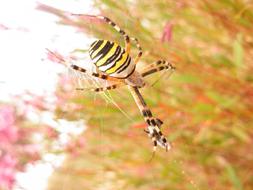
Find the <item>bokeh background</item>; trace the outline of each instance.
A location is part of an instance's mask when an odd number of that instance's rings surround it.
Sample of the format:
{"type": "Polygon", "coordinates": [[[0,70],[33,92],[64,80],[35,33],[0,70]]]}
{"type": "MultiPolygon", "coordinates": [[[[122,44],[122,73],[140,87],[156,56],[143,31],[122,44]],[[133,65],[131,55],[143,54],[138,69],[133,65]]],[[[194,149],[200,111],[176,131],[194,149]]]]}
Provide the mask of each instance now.
{"type": "MultiPolygon", "coordinates": [[[[253,74],[253,2],[249,0],[202,0],[186,1],[158,0],[154,1],[142,0],[95,0],[82,2],[70,1],[64,8],[60,2],[57,6],[46,2],[34,3],[33,10],[42,20],[49,15],[53,17],[49,24],[45,20],[43,27],[38,28],[41,22],[35,19],[36,30],[27,31],[26,28],[13,28],[1,22],[1,35],[17,31],[25,32],[29,38],[33,33],[38,35],[28,41],[38,42],[41,48],[22,52],[30,56],[36,54],[39,64],[27,67],[28,73],[23,76],[33,82],[40,73],[44,73],[36,86],[44,85],[49,77],[54,85],[48,91],[46,84],[42,92],[29,88],[24,91],[7,93],[1,100],[0,109],[0,189],[20,189],[77,190],[81,189],[100,190],[114,190],[118,189],[135,190],[203,190],[207,189],[222,190],[253,190],[253,74]],[[141,91],[153,114],[164,121],[162,130],[174,147],[169,152],[159,149],[152,161],[152,144],[144,132],[145,124],[134,101],[126,88],[122,88],[109,93],[99,94],[75,91],[76,83],[75,77],[68,75],[66,66],[59,63],[59,58],[81,59],[73,56],[74,51],[86,55],[91,41],[96,38],[116,41],[123,45],[123,40],[111,27],[100,21],[86,17],[73,17],[69,12],[104,15],[112,19],[131,36],[138,38],[144,50],[141,64],[145,66],[161,58],[169,61],[178,68],[171,76],[169,71],[146,78],[150,85],[141,91]],[[29,176],[30,183],[24,183],[26,173],[31,173],[32,168],[38,168],[38,164],[42,169],[29,176]],[[44,178],[47,173],[46,185],[31,184],[33,180],[44,178]],[[37,39],[42,37],[44,44],[37,39]],[[76,9],[67,9],[74,5],[76,9]],[[53,34],[50,38],[45,33],[53,34]],[[53,32],[49,32],[53,27],[53,32]]],[[[1,92],[5,93],[12,85],[1,78],[1,92]]],[[[21,85],[21,77],[8,73],[15,82],[14,88],[21,85]]],[[[14,48],[9,58],[14,57],[25,43],[17,43],[21,48],[14,48]]],[[[133,45],[132,54],[136,54],[137,50],[133,45]]],[[[13,65],[9,71],[17,70],[13,65]]],[[[11,50],[16,44],[10,44],[11,50]]],[[[17,65],[25,64],[18,61],[17,65]]]]}

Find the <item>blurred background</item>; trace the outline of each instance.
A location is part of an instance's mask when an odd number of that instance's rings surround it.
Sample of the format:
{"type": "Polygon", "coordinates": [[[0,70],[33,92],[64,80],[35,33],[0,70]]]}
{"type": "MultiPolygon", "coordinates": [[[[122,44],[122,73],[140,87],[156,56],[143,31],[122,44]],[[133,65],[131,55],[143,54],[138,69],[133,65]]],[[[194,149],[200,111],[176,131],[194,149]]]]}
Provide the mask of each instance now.
{"type": "MultiPolygon", "coordinates": [[[[147,0],[93,0],[37,1],[33,0],[19,1],[0,1],[0,93],[0,190],[31,190],[77,190],[81,189],[100,190],[114,190],[118,189],[135,190],[203,190],[207,189],[222,190],[253,190],[253,105],[253,60],[253,2],[249,0],[199,0],[189,1],[157,0],[152,2],[147,0]],[[150,85],[141,91],[154,115],[164,121],[162,130],[173,146],[169,153],[159,148],[151,161],[152,145],[150,140],[143,131],[146,125],[131,95],[126,87],[105,93],[97,94],[85,91],[76,91],[77,83],[76,77],[69,74],[66,66],[60,63],[59,58],[92,64],[87,55],[87,50],[94,39],[107,39],[123,45],[124,41],[118,33],[105,23],[89,17],[75,17],[69,13],[78,13],[108,16],[131,36],[138,38],[143,49],[141,65],[146,66],[160,59],[168,60],[178,69],[172,74],[168,71],[155,74],[146,79],[150,85]],[[77,51],[80,56],[75,56],[77,51]]],[[[132,56],[137,55],[137,48],[132,45],[132,56]]]]}

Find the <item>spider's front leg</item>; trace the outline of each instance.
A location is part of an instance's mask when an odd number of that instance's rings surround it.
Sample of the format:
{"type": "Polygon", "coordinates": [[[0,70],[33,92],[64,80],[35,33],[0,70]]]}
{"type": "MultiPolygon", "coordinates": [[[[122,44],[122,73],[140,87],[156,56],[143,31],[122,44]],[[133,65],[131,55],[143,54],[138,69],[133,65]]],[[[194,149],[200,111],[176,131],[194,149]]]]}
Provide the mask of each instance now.
{"type": "Polygon", "coordinates": [[[122,29],[113,21],[109,18],[104,16],[90,15],[74,14],[72,15],[79,16],[88,16],[92,17],[97,18],[104,21],[108,24],[112,26],[118,33],[124,37],[125,43],[125,48],[127,53],[130,54],[131,44],[130,45],[130,40],[133,40],[135,43],[137,47],[139,52],[138,53],[137,57],[135,58],[134,63],[137,64],[139,60],[142,55],[142,49],[137,38],[129,37],[129,35],[122,29]]]}
{"type": "MultiPolygon", "coordinates": [[[[108,75],[101,73],[100,72],[96,73],[92,72],[94,73],[89,73],[89,75],[94,77],[102,79],[107,81],[111,81],[121,83],[125,83],[124,80],[108,76],[108,75]]],[[[79,72],[83,73],[87,73],[89,72],[85,69],[79,66],[75,65],[71,65],[70,68],[79,72]]]]}
{"type": "Polygon", "coordinates": [[[145,77],[154,73],[164,70],[170,70],[174,71],[176,68],[170,63],[166,61],[162,60],[158,60],[158,61],[154,63],[147,66],[149,68],[145,69],[142,73],[141,71],[141,76],[144,77],[145,77]]]}
{"type": "Polygon", "coordinates": [[[102,19],[110,25],[118,32],[124,37],[125,41],[125,48],[127,53],[130,54],[131,45],[130,43],[130,39],[133,40],[135,42],[139,52],[137,56],[134,61],[134,62],[136,65],[142,55],[142,49],[137,38],[133,38],[133,37],[130,38],[129,35],[114,22],[109,18],[108,17],[100,16],[95,16],[98,18],[102,19]]]}
{"type": "Polygon", "coordinates": [[[112,26],[115,30],[123,36],[125,40],[125,48],[127,53],[129,54],[130,52],[130,38],[127,33],[123,30],[114,22],[109,18],[104,16],[96,15],[79,14],[78,14],[73,14],[71,15],[78,16],[86,16],[96,18],[104,21],[108,24],[112,26]]]}
{"type": "Polygon", "coordinates": [[[142,55],[142,47],[141,47],[137,38],[130,38],[134,41],[135,41],[137,47],[139,52],[138,53],[137,57],[134,59],[134,64],[136,65],[140,59],[142,55]]]}
{"type": "Polygon", "coordinates": [[[125,41],[125,48],[127,53],[130,54],[131,45],[130,44],[130,38],[128,34],[126,34],[126,32],[120,28],[117,24],[110,19],[110,18],[102,16],[95,16],[98,18],[103,20],[110,25],[118,32],[124,37],[125,41]]]}

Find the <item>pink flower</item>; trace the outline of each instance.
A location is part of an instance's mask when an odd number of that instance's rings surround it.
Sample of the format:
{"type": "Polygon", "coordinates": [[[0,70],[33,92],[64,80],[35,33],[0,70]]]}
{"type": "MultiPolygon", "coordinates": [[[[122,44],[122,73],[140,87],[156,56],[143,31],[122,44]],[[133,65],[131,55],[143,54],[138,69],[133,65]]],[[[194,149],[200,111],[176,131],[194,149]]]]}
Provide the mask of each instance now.
{"type": "Polygon", "coordinates": [[[15,181],[15,174],[16,172],[15,167],[17,163],[16,159],[15,159],[10,155],[7,154],[0,158],[0,188],[7,189],[11,189],[15,181]]]}
{"type": "Polygon", "coordinates": [[[7,143],[10,144],[13,142],[16,142],[17,141],[19,137],[18,130],[16,126],[7,126],[3,128],[0,128],[0,144],[3,145],[7,143]]]}
{"type": "Polygon", "coordinates": [[[47,59],[55,63],[64,64],[65,60],[63,56],[61,54],[56,51],[52,51],[48,49],[45,50],[47,50],[46,55],[47,53],[47,59]]]}
{"type": "Polygon", "coordinates": [[[52,139],[54,139],[58,138],[59,134],[55,129],[49,126],[44,126],[43,129],[44,127],[44,131],[43,131],[46,137],[47,138],[52,139]]]}
{"type": "Polygon", "coordinates": [[[23,148],[24,158],[26,158],[29,163],[33,163],[38,160],[42,158],[41,157],[40,153],[42,148],[41,149],[41,145],[37,144],[29,144],[25,145],[21,148],[23,148]]]}
{"type": "Polygon", "coordinates": [[[84,148],[86,145],[86,139],[83,137],[79,137],[77,141],[77,146],[80,148],[84,148]]]}
{"type": "Polygon", "coordinates": [[[4,106],[0,107],[0,129],[7,126],[13,125],[14,121],[15,121],[14,112],[14,108],[10,106],[4,106]]]}
{"type": "Polygon", "coordinates": [[[172,40],[172,36],[173,24],[169,22],[168,21],[164,28],[163,33],[161,40],[163,42],[170,42],[172,40]]]}
{"type": "Polygon", "coordinates": [[[9,144],[13,142],[17,141],[18,137],[18,130],[16,126],[14,125],[15,123],[15,117],[14,108],[10,106],[2,106],[4,107],[0,107],[0,144],[3,145],[7,143],[9,144]]]}
{"type": "Polygon", "coordinates": [[[28,144],[23,146],[23,151],[28,154],[31,155],[36,154],[41,150],[41,146],[38,144],[28,144]]]}
{"type": "Polygon", "coordinates": [[[45,101],[43,96],[35,95],[31,93],[27,92],[27,96],[28,95],[26,98],[25,100],[24,98],[24,102],[26,106],[30,105],[30,106],[39,110],[47,110],[46,102],[45,101]],[[28,97],[29,95],[31,97],[28,97]]]}
{"type": "Polygon", "coordinates": [[[85,14],[70,14],[73,16],[79,19],[81,19],[90,23],[91,24],[98,24],[106,22],[102,19],[100,19],[93,15],[85,14]]]}

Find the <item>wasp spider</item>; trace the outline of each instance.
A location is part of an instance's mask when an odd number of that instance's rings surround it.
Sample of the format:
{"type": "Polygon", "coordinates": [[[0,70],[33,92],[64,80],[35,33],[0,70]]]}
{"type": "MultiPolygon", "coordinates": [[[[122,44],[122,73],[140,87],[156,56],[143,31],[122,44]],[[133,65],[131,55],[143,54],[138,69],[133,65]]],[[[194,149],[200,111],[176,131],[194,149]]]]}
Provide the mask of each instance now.
{"type": "MultiPolygon", "coordinates": [[[[88,16],[103,20],[114,28],[118,32],[124,37],[125,41],[125,49],[116,43],[106,40],[97,40],[92,43],[89,49],[89,54],[91,59],[95,65],[97,72],[89,73],[90,76],[102,79],[108,81],[113,81],[113,85],[109,85],[104,87],[91,89],[94,91],[99,92],[109,90],[117,88],[121,86],[127,85],[136,103],[148,126],[145,131],[152,140],[154,147],[154,152],[157,146],[158,145],[167,150],[171,147],[170,146],[160,129],[163,122],[159,119],[154,117],[151,111],[148,107],[143,98],[139,90],[141,88],[145,86],[144,77],[156,72],[167,69],[174,70],[175,68],[168,62],[160,60],[155,63],[150,65],[150,67],[143,72],[136,72],[136,65],[141,57],[142,55],[142,49],[137,39],[135,38],[131,38],[111,20],[109,18],[102,16],[86,15],[72,14],[75,16],[88,16]],[[130,56],[130,40],[132,40],[135,42],[139,52],[135,59],[130,56]]],[[[71,64],[71,68],[81,73],[85,73],[90,72],[85,69],[79,66],[71,64]]]]}

